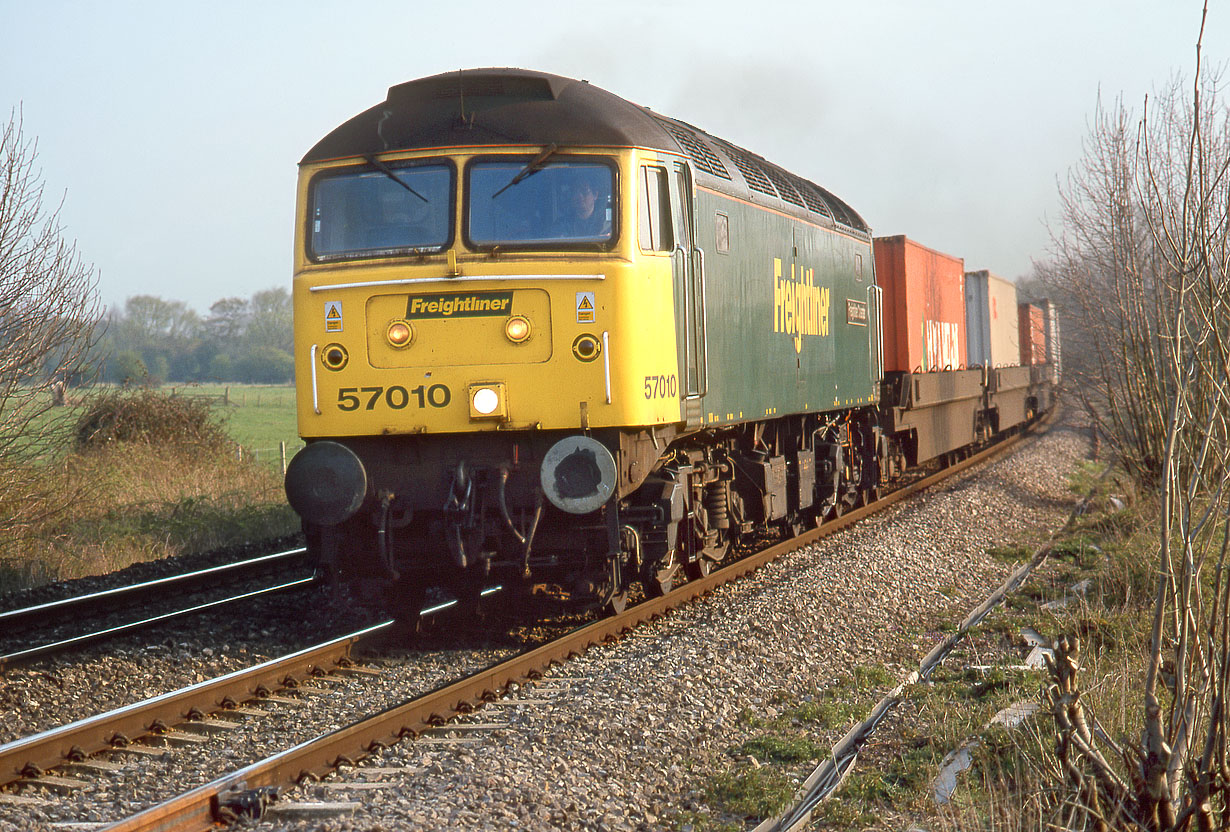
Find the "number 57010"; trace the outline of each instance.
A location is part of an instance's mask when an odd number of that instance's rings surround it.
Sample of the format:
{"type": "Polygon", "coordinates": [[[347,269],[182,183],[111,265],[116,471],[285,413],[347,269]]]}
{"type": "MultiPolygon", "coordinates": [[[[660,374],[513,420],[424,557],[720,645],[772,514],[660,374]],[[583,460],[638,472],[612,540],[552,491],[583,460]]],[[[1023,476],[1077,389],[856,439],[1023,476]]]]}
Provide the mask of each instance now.
{"type": "Polygon", "coordinates": [[[337,407],[343,411],[354,411],[362,407],[370,412],[382,404],[394,410],[405,409],[410,403],[413,396],[419,409],[427,407],[442,408],[448,405],[451,399],[451,394],[447,386],[439,384],[428,386],[421,385],[409,390],[399,385],[384,387],[344,387],[339,389],[337,407]]]}

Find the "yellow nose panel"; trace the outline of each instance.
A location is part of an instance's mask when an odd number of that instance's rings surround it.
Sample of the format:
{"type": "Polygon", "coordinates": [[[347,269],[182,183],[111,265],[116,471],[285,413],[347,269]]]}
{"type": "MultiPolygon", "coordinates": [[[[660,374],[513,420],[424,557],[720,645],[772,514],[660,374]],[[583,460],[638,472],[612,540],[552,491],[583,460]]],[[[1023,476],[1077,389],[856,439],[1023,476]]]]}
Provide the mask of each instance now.
{"type": "Polygon", "coordinates": [[[399,368],[541,363],[551,358],[552,346],[549,293],[543,289],[485,290],[457,290],[381,295],[370,298],[366,306],[366,327],[370,364],[379,368],[399,368]],[[402,319],[413,326],[414,338],[409,347],[395,348],[387,340],[390,323],[402,319]],[[506,333],[507,320],[515,314],[530,321],[530,337],[518,343],[511,342],[506,333]]]}

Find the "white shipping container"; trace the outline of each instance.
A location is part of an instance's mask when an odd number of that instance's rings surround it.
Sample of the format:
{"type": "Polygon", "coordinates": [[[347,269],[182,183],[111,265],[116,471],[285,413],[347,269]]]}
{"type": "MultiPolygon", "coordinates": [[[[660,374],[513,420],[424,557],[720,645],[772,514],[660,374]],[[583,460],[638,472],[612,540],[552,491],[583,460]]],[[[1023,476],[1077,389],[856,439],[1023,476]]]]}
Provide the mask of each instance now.
{"type": "Polygon", "coordinates": [[[1058,311],[1057,307],[1048,299],[1043,299],[1039,303],[1043,310],[1046,345],[1046,360],[1051,365],[1052,382],[1057,384],[1060,380],[1062,367],[1060,347],[1061,341],[1058,311]]]}
{"type": "Polygon", "coordinates": [[[983,270],[965,273],[965,292],[967,327],[967,362],[969,366],[981,365],[994,368],[1019,365],[1020,357],[1017,295],[1014,283],[983,270]]]}

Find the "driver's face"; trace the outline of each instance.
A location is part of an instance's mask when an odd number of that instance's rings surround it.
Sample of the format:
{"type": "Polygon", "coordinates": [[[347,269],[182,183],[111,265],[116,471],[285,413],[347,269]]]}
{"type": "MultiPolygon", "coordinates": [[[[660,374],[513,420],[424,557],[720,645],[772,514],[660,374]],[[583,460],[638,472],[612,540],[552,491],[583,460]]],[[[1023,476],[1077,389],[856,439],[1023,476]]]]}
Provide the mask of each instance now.
{"type": "Polygon", "coordinates": [[[571,197],[573,209],[578,217],[583,218],[587,218],[593,213],[597,196],[593,189],[587,184],[581,184],[573,188],[571,197]]]}

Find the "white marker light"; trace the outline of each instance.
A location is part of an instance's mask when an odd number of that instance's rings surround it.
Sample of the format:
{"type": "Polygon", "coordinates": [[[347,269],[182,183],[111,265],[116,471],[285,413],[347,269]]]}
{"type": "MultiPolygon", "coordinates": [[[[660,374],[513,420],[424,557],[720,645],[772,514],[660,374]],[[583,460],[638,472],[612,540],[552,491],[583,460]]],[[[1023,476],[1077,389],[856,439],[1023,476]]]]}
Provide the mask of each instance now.
{"type": "Polygon", "coordinates": [[[489,415],[495,412],[499,405],[499,397],[495,390],[485,387],[477,389],[473,394],[472,403],[475,411],[483,415],[489,415]]]}

